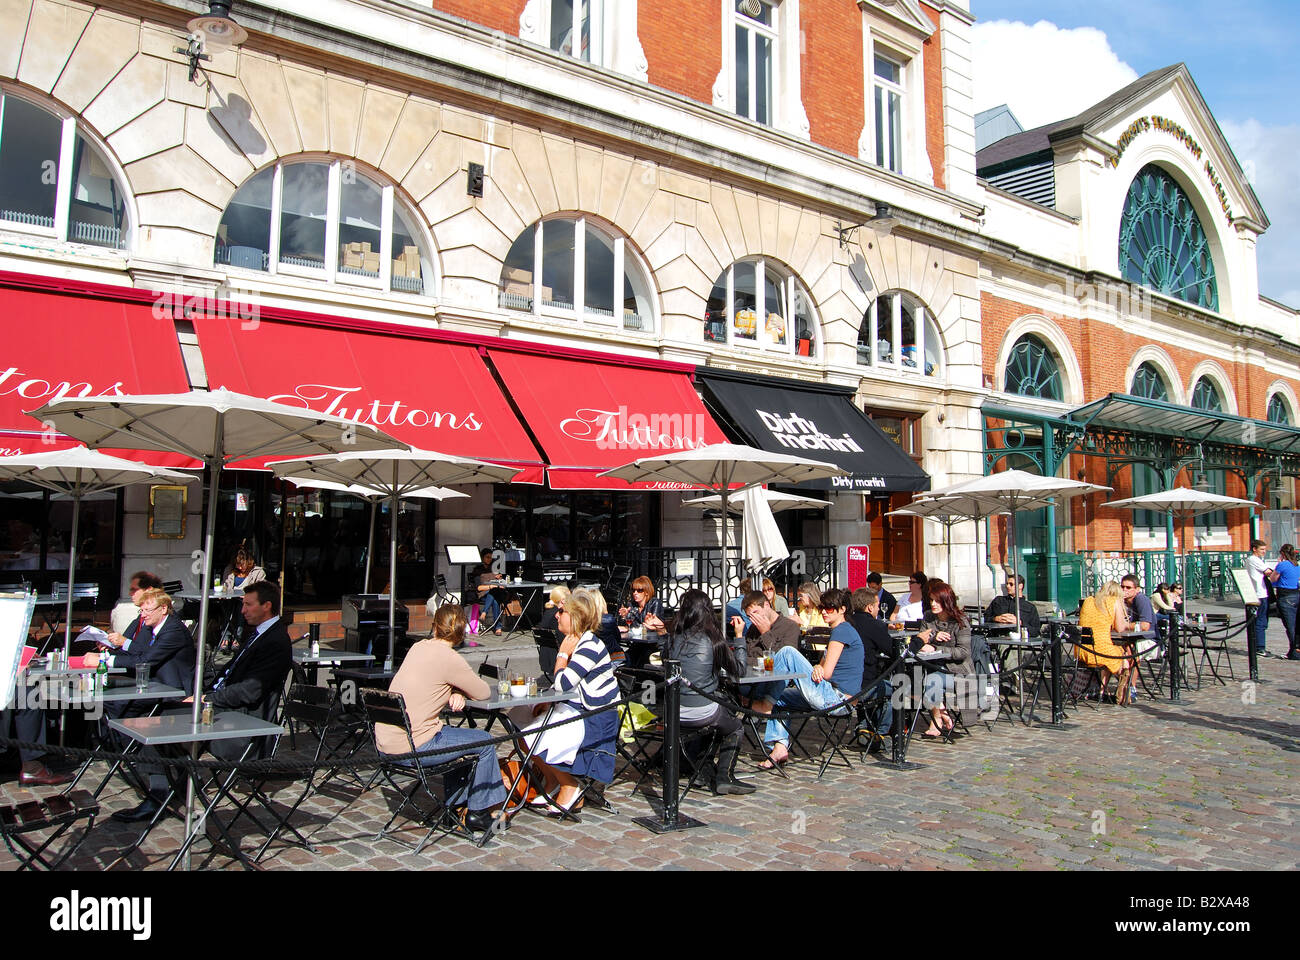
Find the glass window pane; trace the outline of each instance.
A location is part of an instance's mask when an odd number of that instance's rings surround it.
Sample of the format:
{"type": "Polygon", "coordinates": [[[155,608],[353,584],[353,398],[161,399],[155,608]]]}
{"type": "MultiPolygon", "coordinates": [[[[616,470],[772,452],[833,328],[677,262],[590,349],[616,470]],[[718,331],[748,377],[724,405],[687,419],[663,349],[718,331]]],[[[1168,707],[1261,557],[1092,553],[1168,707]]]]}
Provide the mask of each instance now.
{"type": "Polygon", "coordinates": [[[589,8],[589,0],[582,0],[580,10],[580,19],[579,23],[581,35],[578,55],[580,59],[590,62],[592,58],[592,45],[591,40],[592,20],[589,8]]]}
{"type": "Polygon", "coordinates": [[[572,310],[574,305],[575,221],[556,220],[542,224],[543,250],[541,298],[543,306],[572,310]]]}
{"type": "Polygon", "coordinates": [[[74,241],[116,248],[123,246],[125,224],[125,205],[123,196],[100,152],[79,134],[75,138],[73,157],[73,183],[70,203],[68,237],[74,241]]]}
{"type": "Polygon", "coordinates": [[[726,305],[728,271],[724,270],[715,283],[706,302],[704,325],[704,338],[706,342],[727,343],[727,303],[726,305]]]}
{"type": "Polygon", "coordinates": [[[888,96],[889,122],[889,169],[898,173],[901,169],[901,97],[896,93],[890,92],[888,96]]]}
{"type": "Polygon", "coordinates": [[[925,330],[925,358],[926,362],[925,375],[930,376],[939,376],[941,372],[942,350],[942,343],[937,326],[927,311],[925,330]]]}
{"type": "Polygon", "coordinates": [[[340,188],[340,211],[338,268],[340,274],[379,278],[379,259],[382,253],[382,191],[379,186],[345,167],[340,188]]]}
{"type": "Polygon", "coordinates": [[[895,84],[900,83],[900,76],[901,70],[900,65],[877,54],[874,59],[874,72],[876,76],[895,84]]]}
{"type": "Polygon", "coordinates": [[[775,345],[785,345],[787,341],[788,310],[785,301],[786,285],[780,276],[768,269],[765,276],[765,330],[767,341],[775,345]]]}
{"type": "MultiPolygon", "coordinates": [[[[115,491],[89,495],[82,500],[78,529],[77,580],[93,579],[84,575],[91,570],[112,568],[115,561],[115,528],[117,497],[115,491]]],[[[73,501],[60,496],[49,499],[48,528],[49,536],[45,570],[68,570],[73,501]]],[[[66,576],[63,584],[66,589],[66,576]]]]}
{"type": "Polygon", "coordinates": [[[873,335],[871,311],[870,307],[864,312],[859,329],[857,343],[857,363],[869,366],[873,364],[873,345],[874,339],[873,335]]]}
{"type": "Polygon", "coordinates": [[[27,484],[13,481],[0,481],[0,507],[7,522],[0,528],[0,570],[5,574],[0,574],[6,582],[17,582],[21,577],[5,575],[12,571],[29,571],[42,569],[42,539],[46,524],[45,493],[27,484]]]}
{"type": "Polygon", "coordinates": [[[736,340],[754,342],[757,337],[758,318],[756,310],[757,296],[756,279],[757,265],[753,263],[737,263],[734,268],[733,315],[733,335],[736,340]]]}
{"type": "Polygon", "coordinates": [[[623,279],[623,323],[625,329],[646,330],[650,329],[652,324],[652,311],[648,289],[640,271],[627,262],[627,254],[625,249],[625,267],[623,279]]]}
{"type": "Polygon", "coordinates": [[[533,279],[535,238],[535,227],[530,226],[521,233],[512,245],[504,263],[500,284],[500,305],[507,308],[533,310],[533,279]]]}
{"type": "Polygon", "coordinates": [[[893,363],[892,334],[892,296],[880,296],[876,302],[876,322],[875,343],[878,363],[893,363]]]}
{"type": "Polygon", "coordinates": [[[749,31],[737,25],[736,30],[736,112],[741,116],[750,117],[750,91],[749,36],[749,31]]]}
{"type": "Polygon", "coordinates": [[[574,527],[575,541],[580,544],[609,544],[612,538],[614,515],[614,499],[616,495],[611,493],[586,492],[575,495],[575,504],[574,527]]]}
{"type": "Polygon", "coordinates": [[[551,0],[550,39],[550,48],[568,55],[573,54],[571,41],[572,31],[573,5],[571,0],[551,0]]]}
{"type": "Polygon", "coordinates": [[[280,222],[280,248],[279,261],[284,264],[323,269],[324,262],[329,165],[317,163],[301,163],[283,166],[282,207],[280,222]]]}
{"type": "Polygon", "coordinates": [[[0,125],[0,220],[49,228],[53,228],[61,138],[62,121],[41,109],[16,97],[4,96],[3,101],[3,116],[0,125]]]}
{"type": "Polygon", "coordinates": [[[418,294],[425,293],[424,280],[426,267],[415,238],[416,234],[401,210],[395,208],[393,219],[392,265],[391,284],[393,290],[418,294]]]}
{"type": "Polygon", "coordinates": [[[917,353],[915,314],[912,305],[905,300],[902,304],[901,317],[901,338],[902,364],[905,369],[916,370],[918,361],[917,353]]]}
{"type": "Polygon", "coordinates": [[[599,233],[588,226],[586,230],[584,257],[584,307],[586,312],[609,317],[614,316],[614,256],[611,244],[599,233]]]}
{"type": "Polygon", "coordinates": [[[218,230],[215,262],[248,269],[266,270],[271,226],[271,209],[274,168],[268,167],[251,178],[238,190],[226,210],[218,230]]]}
{"type": "Polygon", "coordinates": [[[760,123],[768,124],[772,123],[772,58],[770,37],[755,36],[754,84],[755,88],[755,114],[753,119],[760,123]]]}
{"type": "Polygon", "coordinates": [[[570,532],[572,519],[570,506],[572,498],[570,493],[539,489],[532,492],[533,508],[529,518],[530,528],[529,545],[534,560],[562,559],[572,555],[573,550],[570,532]]]}
{"type": "Polygon", "coordinates": [[[876,86],[874,92],[874,110],[875,142],[876,146],[875,157],[876,165],[885,166],[888,155],[888,147],[885,134],[886,129],[885,104],[885,92],[882,87],[876,86]]]}

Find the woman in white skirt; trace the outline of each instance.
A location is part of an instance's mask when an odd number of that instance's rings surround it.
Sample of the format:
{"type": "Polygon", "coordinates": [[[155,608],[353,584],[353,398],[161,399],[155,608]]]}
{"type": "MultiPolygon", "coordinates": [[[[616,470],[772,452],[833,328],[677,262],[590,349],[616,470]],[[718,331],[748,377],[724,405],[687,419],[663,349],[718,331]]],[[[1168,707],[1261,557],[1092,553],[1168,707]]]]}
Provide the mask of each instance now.
{"type": "MultiPolygon", "coordinates": [[[[542,726],[547,707],[540,704],[533,712],[538,715],[525,728],[525,748],[534,747],[533,759],[537,769],[546,779],[548,792],[567,810],[580,790],[579,776],[589,776],[604,783],[613,782],[615,739],[618,727],[617,709],[612,709],[538,733],[526,733],[542,726]]],[[[556,705],[549,718],[550,725],[615,703],[620,695],[608,649],[592,632],[599,626],[601,610],[590,591],[580,589],[573,592],[558,615],[558,627],[564,638],[557,655],[555,689],[574,693],[572,698],[556,705]]]]}

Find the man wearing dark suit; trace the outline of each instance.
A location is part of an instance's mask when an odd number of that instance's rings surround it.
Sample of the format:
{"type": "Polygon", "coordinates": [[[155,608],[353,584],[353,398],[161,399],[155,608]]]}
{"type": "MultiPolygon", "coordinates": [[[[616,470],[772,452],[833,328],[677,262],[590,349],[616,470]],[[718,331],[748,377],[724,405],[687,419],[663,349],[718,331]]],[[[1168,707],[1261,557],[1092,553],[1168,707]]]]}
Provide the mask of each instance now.
{"type": "Polygon", "coordinates": [[[183,621],[174,613],[172,598],[160,589],[149,589],[142,594],[140,602],[140,616],[123,634],[127,645],[113,653],[88,654],[85,661],[87,666],[95,666],[101,658],[106,658],[110,667],[125,668],[130,674],[138,664],[149,663],[151,677],[161,683],[193,693],[195,666],[195,643],[183,621]]]}
{"type": "MultiPolygon", "coordinates": [[[[247,627],[243,640],[230,663],[209,683],[205,683],[204,695],[209,697],[216,710],[235,710],[266,719],[272,719],[292,663],[291,641],[279,615],[279,586],[266,580],[247,586],[242,602],[242,611],[247,627]]],[[[165,779],[142,764],[137,768],[150,776],[149,793],[140,805],[127,811],[113,813],[114,820],[129,822],[152,820],[157,816],[166,796],[165,779]]],[[[249,738],[211,741],[208,748],[215,757],[227,760],[240,760],[251,742],[249,738]]]]}
{"type": "Polygon", "coordinates": [[[862,638],[864,646],[864,669],[862,690],[878,684],[884,697],[883,709],[877,720],[877,732],[883,734],[889,731],[892,723],[891,684],[888,678],[881,675],[882,671],[894,658],[894,645],[885,620],[881,616],[881,603],[880,592],[869,586],[853,590],[851,597],[853,615],[850,621],[862,638]]]}
{"type": "Polygon", "coordinates": [[[888,591],[883,588],[883,576],[877,572],[869,572],[866,582],[867,587],[875,590],[878,595],[878,620],[889,621],[898,605],[897,599],[888,591]]]}

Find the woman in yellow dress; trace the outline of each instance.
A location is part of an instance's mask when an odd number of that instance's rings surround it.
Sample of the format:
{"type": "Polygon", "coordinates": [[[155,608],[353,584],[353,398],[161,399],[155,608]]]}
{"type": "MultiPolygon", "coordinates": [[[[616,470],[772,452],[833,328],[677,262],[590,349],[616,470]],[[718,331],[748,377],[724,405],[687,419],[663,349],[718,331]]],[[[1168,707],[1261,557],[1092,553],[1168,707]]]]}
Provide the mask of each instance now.
{"type": "Polygon", "coordinates": [[[1129,668],[1126,649],[1112,641],[1112,632],[1123,632],[1128,624],[1119,584],[1108,580],[1095,595],[1084,600],[1080,610],[1079,623],[1080,628],[1091,628],[1093,639],[1092,647],[1075,645],[1075,658],[1087,666],[1100,669],[1102,673],[1101,697],[1104,697],[1112,675],[1123,678],[1128,676],[1129,668]]]}

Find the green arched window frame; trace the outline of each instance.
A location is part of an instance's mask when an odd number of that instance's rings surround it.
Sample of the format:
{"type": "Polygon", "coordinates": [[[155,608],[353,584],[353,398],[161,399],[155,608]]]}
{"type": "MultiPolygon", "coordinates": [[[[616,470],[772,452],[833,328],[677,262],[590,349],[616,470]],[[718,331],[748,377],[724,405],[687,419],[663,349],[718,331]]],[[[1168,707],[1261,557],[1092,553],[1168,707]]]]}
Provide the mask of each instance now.
{"type": "Polygon", "coordinates": [[[1193,390],[1191,401],[1191,407],[1195,409],[1214,412],[1224,412],[1223,400],[1219,389],[1211,379],[1204,376],[1198,379],[1193,390]]]}
{"type": "Polygon", "coordinates": [[[1186,193],[1168,173],[1153,163],[1141,169],[1130,185],[1123,210],[1119,239],[1119,272],[1124,279],[1205,308],[1218,311],[1217,283],[1209,239],[1186,193]]]}
{"type": "Polygon", "coordinates": [[[1005,368],[1005,390],[1010,393],[1042,399],[1063,401],[1064,395],[1059,365],[1053,353],[1046,343],[1033,334],[1026,334],[1020,338],[1012,348],[1005,368]]]}
{"type": "Polygon", "coordinates": [[[1290,426],[1292,422],[1291,411],[1284,397],[1279,393],[1275,393],[1269,398],[1266,415],[1268,422],[1290,426]]]}
{"type": "Polygon", "coordinates": [[[1133,396],[1162,401],[1168,401],[1170,397],[1167,383],[1155,365],[1149,362],[1143,362],[1135,372],[1130,392],[1133,396]]]}

